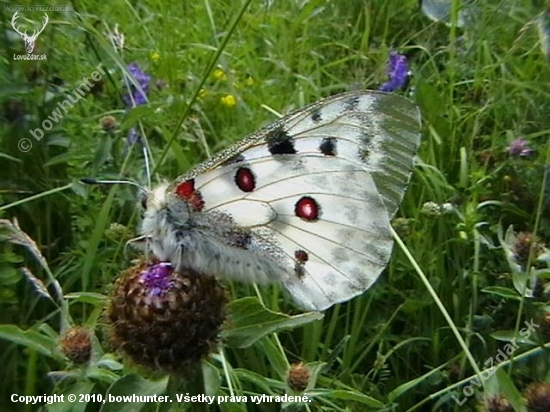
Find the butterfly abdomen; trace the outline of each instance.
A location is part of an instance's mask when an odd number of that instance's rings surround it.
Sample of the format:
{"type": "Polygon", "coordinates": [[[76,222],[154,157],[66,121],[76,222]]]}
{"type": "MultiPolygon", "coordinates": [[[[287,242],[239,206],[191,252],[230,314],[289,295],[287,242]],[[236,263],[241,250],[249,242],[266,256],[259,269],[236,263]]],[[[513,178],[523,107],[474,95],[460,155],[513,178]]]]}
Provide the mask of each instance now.
{"type": "Polygon", "coordinates": [[[249,282],[257,282],[263,284],[282,281],[288,277],[286,269],[270,256],[258,252],[227,244],[227,239],[218,237],[209,232],[189,230],[178,243],[179,247],[178,252],[172,255],[170,259],[177,269],[191,268],[211,276],[249,282]]]}

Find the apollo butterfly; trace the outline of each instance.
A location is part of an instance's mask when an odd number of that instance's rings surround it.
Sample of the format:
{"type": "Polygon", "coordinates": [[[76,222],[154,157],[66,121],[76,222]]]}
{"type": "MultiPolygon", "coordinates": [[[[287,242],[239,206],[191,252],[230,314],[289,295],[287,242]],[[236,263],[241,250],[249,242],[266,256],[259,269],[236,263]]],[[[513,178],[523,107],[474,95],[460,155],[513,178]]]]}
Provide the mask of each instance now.
{"type": "Polygon", "coordinates": [[[147,193],[141,231],[148,251],[162,261],[168,261],[178,270],[185,268],[207,275],[259,283],[280,282],[297,304],[308,310],[322,310],[360,294],[373,284],[387,264],[394,246],[389,224],[398,208],[410,179],[414,158],[420,142],[420,116],[417,107],[407,99],[397,95],[370,91],[354,91],[326,98],[294,112],[261,129],[170,183],[162,184],[147,193]]]}

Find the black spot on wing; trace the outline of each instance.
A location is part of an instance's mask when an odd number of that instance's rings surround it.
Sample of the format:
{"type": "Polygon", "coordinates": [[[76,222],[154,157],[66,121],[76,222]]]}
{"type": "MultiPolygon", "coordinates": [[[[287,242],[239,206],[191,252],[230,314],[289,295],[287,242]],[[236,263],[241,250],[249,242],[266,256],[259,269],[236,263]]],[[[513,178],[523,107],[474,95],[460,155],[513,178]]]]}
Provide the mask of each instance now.
{"type": "Polygon", "coordinates": [[[327,137],[329,138],[323,138],[323,139],[319,147],[319,149],[324,155],[329,156],[335,156],[337,153],[336,149],[337,141],[336,139],[332,137],[327,137]]]}
{"type": "Polygon", "coordinates": [[[360,98],[359,100],[359,96],[353,96],[345,100],[344,105],[345,103],[345,109],[348,111],[355,111],[357,108],[359,104],[360,98]]]}
{"type": "Polygon", "coordinates": [[[359,155],[360,158],[363,162],[368,163],[370,155],[370,151],[366,148],[362,148],[364,149],[360,150],[359,155]]]}
{"type": "Polygon", "coordinates": [[[311,118],[314,123],[318,123],[322,120],[321,113],[319,108],[313,108],[311,112],[311,118]]]}
{"type": "Polygon", "coordinates": [[[298,279],[302,279],[305,275],[305,271],[304,266],[301,262],[296,262],[295,265],[294,271],[296,276],[298,279]]]}
{"type": "Polygon", "coordinates": [[[365,139],[370,138],[370,136],[363,136],[362,140],[361,138],[361,143],[359,147],[358,152],[359,157],[363,162],[368,163],[372,150],[371,148],[372,146],[368,140],[365,139]]]}
{"type": "Polygon", "coordinates": [[[294,146],[294,142],[291,136],[281,127],[280,127],[269,132],[266,137],[266,143],[267,143],[269,152],[273,155],[286,154],[296,154],[297,152],[294,146]]]}
{"type": "Polygon", "coordinates": [[[243,162],[245,159],[245,158],[242,154],[238,154],[229,158],[221,164],[224,166],[243,162]]]}

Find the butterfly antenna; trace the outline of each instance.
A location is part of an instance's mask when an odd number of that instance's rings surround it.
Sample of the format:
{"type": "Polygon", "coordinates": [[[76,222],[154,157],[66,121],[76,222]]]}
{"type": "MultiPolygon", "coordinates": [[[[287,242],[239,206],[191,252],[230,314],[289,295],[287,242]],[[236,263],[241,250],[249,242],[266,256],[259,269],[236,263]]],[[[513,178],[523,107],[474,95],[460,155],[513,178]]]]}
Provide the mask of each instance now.
{"type": "Polygon", "coordinates": [[[91,184],[89,185],[96,184],[94,185],[107,184],[126,184],[131,185],[138,188],[138,189],[144,193],[148,193],[150,191],[149,190],[138,184],[132,181],[124,180],[100,180],[92,178],[84,178],[80,179],[80,181],[85,184],[91,184]]]}
{"type": "Polygon", "coordinates": [[[148,188],[151,188],[151,174],[149,152],[149,147],[146,140],[146,144],[142,144],[142,149],[144,158],[146,171],[148,188]]]}

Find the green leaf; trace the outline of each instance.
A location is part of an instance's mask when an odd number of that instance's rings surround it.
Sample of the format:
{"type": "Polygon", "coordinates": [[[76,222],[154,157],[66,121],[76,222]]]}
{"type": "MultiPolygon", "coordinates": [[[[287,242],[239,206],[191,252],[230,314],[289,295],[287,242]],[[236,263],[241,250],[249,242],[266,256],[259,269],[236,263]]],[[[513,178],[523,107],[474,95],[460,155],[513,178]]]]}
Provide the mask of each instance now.
{"type": "Polygon", "coordinates": [[[96,366],[114,371],[118,371],[123,370],[124,366],[119,362],[115,359],[114,355],[110,354],[106,354],[97,362],[96,366]]]}
{"type": "Polygon", "coordinates": [[[496,378],[501,392],[512,406],[513,406],[515,411],[520,412],[526,412],[525,405],[521,394],[503,368],[499,368],[489,379],[496,378]]]}
{"type": "Polygon", "coordinates": [[[46,406],[48,412],[84,412],[89,402],[81,401],[86,398],[79,395],[89,395],[92,391],[94,387],[94,384],[90,382],[79,382],[70,386],[63,392],[64,400],[63,402],[56,402],[46,406]],[[68,401],[68,395],[72,395],[76,396],[75,401],[68,401]]]}
{"type": "Polygon", "coordinates": [[[520,345],[525,343],[533,345],[537,344],[536,342],[529,339],[529,336],[519,335],[519,330],[517,335],[514,330],[499,330],[501,331],[496,331],[490,334],[492,338],[498,341],[507,342],[511,342],[515,346],[520,345]]]}
{"type": "Polygon", "coordinates": [[[258,348],[265,356],[270,362],[270,367],[273,371],[277,373],[281,380],[285,380],[287,372],[288,372],[289,364],[284,352],[281,349],[277,339],[270,337],[257,342],[258,348]]]}
{"type": "Polygon", "coordinates": [[[14,325],[0,325],[0,338],[4,339],[37,351],[38,352],[49,357],[53,357],[53,351],[57,344],[56,340],[39,333],[33,330],[29,330],[25,331],[14,325]]]}
{"type": "Polygon", "coordinates": [[[247,297],[232,302],[227,306],[228,313],[229,325],[223,332],[223,338],[227,345],[233,347],[244,348],[249,346],[266,335],[286,329],[293,329],[323,318],[323,314],[319,312],[313,312],[292,316],[281,313],[274,312],[264,307],[256,297],[247,297]]]}
{"type": "Polygon", "coordinates": [[[427,299],[423,299],[423,300],[411,298],[412,299],[409,299],[403,303],[402,308],[403,312],[407,313],[408,314],[417,312],[422,309],[431,305],[434,303],[427,299]]]}
{"type": "Polygon", "coordinates": [[[109,389],[106,396],[124,397],[121,402],[107,402],[101,407],[101,412],[135,412],[141,410],[144,405],[149,404],[145,402],[133,402],[133,395],[144,396],[161,395],[165,393],[166,388],[168,381],[168,376],[158,381],[149,380],[145,379],[138,375],[127,375],[113,384],[109,389]]]}
{"type": "Polygon", "coordinates": [[[21,273],[14,268],[10,266],[6,265],[0,265],[0,285],[5,286],[13,285],[17,283],[22,277],[21,273]]]}
{"type": "Polygon", "coordinates": [[[388,398],[389,401],[393,402],[404,393],[417,386],[424,384],[430,380],[428,379],[434,375],[442,374],[439,368],[431,370],[427,373],[412,380],[406,382],[402,384],[389,393],[388,398]]]}
{"type": "Polygon", "coordinates": [[[550,62],[550,11],[544,10],[539,16],[537,20],[537,26],[538,30],[541,49],[546,59],[550,62]]]}
{"type": "Polygon", "coordinates": [[[69,300],[73,300],[76,302],[81,302],[90,304],[96,306],[103,306],[108,298],[104,295],[99,293],[87,292],[77,292],[73,293],[65,294],[65,298],[69,300]]]}
{"type": "Polygon", "coordinates": [[[258,391],[267,395],[275,395],[274,389],[278,389],[280,391],[283,391],[285,387],[283,383],[278,381],[275,383],[279,383],[279,387],[277,388],[273,380],[255,372],[242,368],[233,370],[233,375],[237,378],[239,382],[251,382],[258,391]]]}
{"type": "Polygon", "coordinates": [[[203,377],[204,381],[205,395],[210,396],[215,396],[219,391],[221,384],[221,378],[220,373],[216,367],[209,362],[203,361],[202,364],[203,377]]]}
{"type": "Polygon", "coordinates": [[[104,382],[107,384],[114,384],[120,376],[110,370],[101,367],[91,366],[86,369],[86,377],[91,380],[96,381],[104,382]]]}
{"type": "Polygon", "coordinates": [[[135,126],[140,120],[155,112],[157,109],[163,106],[159,103],[149,103],[136,106],[129,110],[124,117],[121,122],[121,129],[125,129],[129,127],[135,126]]]}
{"type": "Polygon", "coordinates": [[[508,287],[495,286],[491,286],[483,289],[482,290],[483,293],[487,293],[489,294],[498,296],[503,297],[507,299],[520,300],[520,297],[515,289],[507,288],[508,287]]]}
{"type": "Polygon", "coordinates": [[[111,156],[111,151],[113,143],[111,137],[107,135],[100,136],[100,138],[96,147],[95,155],[92,164],[92,170],[99,170],[107,161],[111,156]]]}
{"type": "Polygon", "coordinates": [[[19,163],[23,163],[22,162],[21,160],[4,153],[0,152],[0,159],[4,159],[15,162],[19,163]]]}

